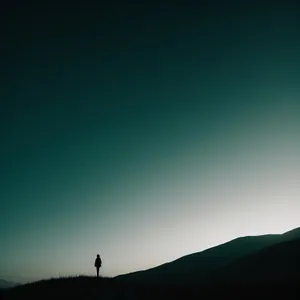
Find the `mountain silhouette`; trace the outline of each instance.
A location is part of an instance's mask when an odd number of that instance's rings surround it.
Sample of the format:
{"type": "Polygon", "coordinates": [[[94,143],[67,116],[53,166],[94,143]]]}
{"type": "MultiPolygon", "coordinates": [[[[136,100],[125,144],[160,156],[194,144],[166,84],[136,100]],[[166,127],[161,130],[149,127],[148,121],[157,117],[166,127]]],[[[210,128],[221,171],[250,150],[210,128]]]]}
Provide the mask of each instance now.
{"type": "Polygon", "coordinates": [[[120,280],[124,280],[145,283],[156,283],[185,284],[196,284],[206,283],[208,275],[214,271],[235,261],[273,245],[283,242],[295,239],[300,238],[300,227],[282,234],[275,234],[256,236],[251,236],[241,237],[215,247],[196,253],[185,256],[171,262],[149,269],[121,275],[114,277],[120,280]]]}
{"type": "Polygon", "coordinates": [[[285,232],[285,233],[281,235],[282,237],[283,242],[285,240],[289,240],[296,239],[300,238],[300,227],[296,228],[287,232],[285,232]]]}
{"type": "Polygon", "coordinates": [[[13,282],[2,279],[0,279],[0,288],[4,289],[5,288],[10,288],[18,285],[18,284],[13,282]]]}
{"type": "Polygon", "coordinates": [[[278,283],[281,284],[286,283],[293,284],[300,283],[300,238],[297,239],[283,242],[265,248],[257,252],[250,254],[224,266],[216,270],[209,275],[207,281],[214,285],[226,285],[230,284],[234,285],[239,284],[247,285],[270,284],[278,283]]]}

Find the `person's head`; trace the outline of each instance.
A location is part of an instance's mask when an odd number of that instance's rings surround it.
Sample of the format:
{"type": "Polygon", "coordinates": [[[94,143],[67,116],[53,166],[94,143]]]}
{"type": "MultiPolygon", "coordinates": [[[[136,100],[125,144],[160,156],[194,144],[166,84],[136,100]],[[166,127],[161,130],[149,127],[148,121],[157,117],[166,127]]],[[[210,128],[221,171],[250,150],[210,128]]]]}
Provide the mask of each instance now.
{"type": "Polygon", "coordinates": [[[97,257],[100,257],[99,253],[98,255],[97,253],[97,257]]]}

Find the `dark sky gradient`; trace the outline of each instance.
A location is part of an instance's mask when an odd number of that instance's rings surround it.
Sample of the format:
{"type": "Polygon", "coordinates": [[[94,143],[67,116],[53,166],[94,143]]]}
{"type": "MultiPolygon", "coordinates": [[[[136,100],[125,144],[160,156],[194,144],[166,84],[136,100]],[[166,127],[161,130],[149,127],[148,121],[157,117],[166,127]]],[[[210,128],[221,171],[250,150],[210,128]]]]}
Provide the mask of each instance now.
{"type": "Polygon", "coordinates": [[[253,1],[214,2],[208,1],[152,2],[113,1],[99,6],[84,4],[40,4],[12,1],[1,9],[2,19],[0,71],[1,80],[0,99],[1,140],[0,159],[0,240],[0,278],[23,281],[62,275],[93,274],[93,260],[98,252],[103,259],[103,275],[110,276],[151,267],[232,239],[238,236],[282,232],[299,226],[300,197],[300,141],[299,137],[300,121],[299,81],[300,25],[299,6],[288,1],[266,5],[253,1]]]}

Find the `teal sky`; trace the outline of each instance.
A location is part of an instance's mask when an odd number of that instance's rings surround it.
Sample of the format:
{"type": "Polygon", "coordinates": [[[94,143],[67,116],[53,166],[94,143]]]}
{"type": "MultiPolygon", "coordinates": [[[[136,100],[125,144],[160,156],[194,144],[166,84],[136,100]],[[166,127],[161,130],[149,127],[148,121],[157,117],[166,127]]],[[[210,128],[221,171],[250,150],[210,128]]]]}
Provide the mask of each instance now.
{"type": "Polygon", "coordinates": [[[2,18],[5,25],[1,48],[0,131],[1,144],[0,153],[0,278],[21,282],[65,275],[94,274],[93,260],[98,252],[103,260],[102,275],[111,276],[152,267],[230,240],[239,236],[283,232],[299,226],[300,197],[300,145],[299,56],[300,50],[298,10],[286,1],[284,5],[229,4],[212,6],[186,1],[182,4],[165,5],[154,2],[150,4],[127,5],[116,2],[104,7],[38,5],[5,7],[2,18]]]}

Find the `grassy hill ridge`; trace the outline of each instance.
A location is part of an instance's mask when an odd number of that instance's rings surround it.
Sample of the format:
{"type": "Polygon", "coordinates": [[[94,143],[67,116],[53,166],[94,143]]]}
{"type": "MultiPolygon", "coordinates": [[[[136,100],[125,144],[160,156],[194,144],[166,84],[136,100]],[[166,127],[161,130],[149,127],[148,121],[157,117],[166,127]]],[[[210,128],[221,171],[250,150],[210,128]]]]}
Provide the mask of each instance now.
{"type": "Polygon", "coordinates": [[[92,300],[99,299],[105,300],[114,299],[126,299],[134,300],[143,299],[147,300],[160,299],[166,300],[167,299],[177,300],[182,299],[200,299],[204,300],[229,298],[227,299],[270,299],[270,297],[281,296],[292,300],[291,295],[300,295],[299,285],[286,282],[275,286],[272,284],[253,284],[243,285],[243,284],[231,286],[217,285],[205,288],[171,285],[135,284],[122,282],[109,278],[88,278],[80,277],[78,278],[60,278],[41,281],[3,291],[1,297],[5,300],[34,299],[76,299],[92,300]]]}

